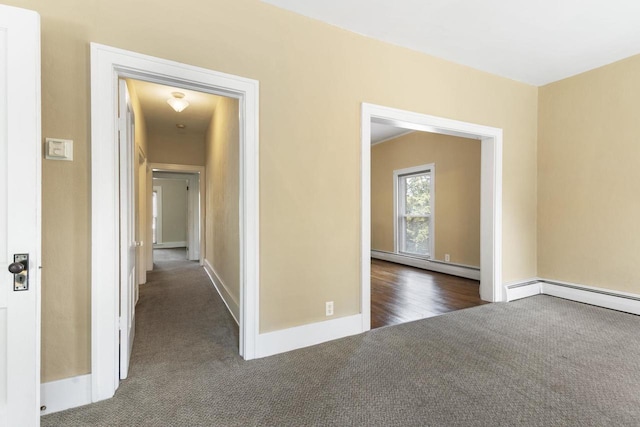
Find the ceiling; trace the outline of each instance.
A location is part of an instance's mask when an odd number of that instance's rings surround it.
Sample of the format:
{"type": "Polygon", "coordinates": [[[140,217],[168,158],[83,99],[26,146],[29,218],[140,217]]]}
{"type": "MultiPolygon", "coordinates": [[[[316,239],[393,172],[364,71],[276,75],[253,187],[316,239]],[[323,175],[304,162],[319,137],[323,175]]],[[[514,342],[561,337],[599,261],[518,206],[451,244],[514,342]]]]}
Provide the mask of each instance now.
{"type": "Polygon", "coordinates": [[[371,145],[375,144],[410,133],[415,131],[390,125],[377,123],[372,121],[371,124],[371,145]]]}
{"type": "Polygon", "coordinates": [[[139,99],[147,127],[149,132],[162,132],[168,135],[200,134],[204,135],[210,123],[216,105],[220,97],[215,95],[136,80],[127,79],[128,86],[133,89],[139,99]],[[180,92],[185,94],[185,98],[190,104],[186,109],[179,113],[173,110],[166,102],[171,96],[171,92],[180,92]],[[176,124],[183,124],[187,127],[183,129],[177,128],[176,124]]]}
{"type": "Polygon", "coordinates": [[[375,0],[262,0],[265,2],[353,32],[425,53],[494,74],[538,86],[565,78],[640,53],[640,0],[539,0],[535,1],[513,0],[398,0],[391,1],[375,0]]]}

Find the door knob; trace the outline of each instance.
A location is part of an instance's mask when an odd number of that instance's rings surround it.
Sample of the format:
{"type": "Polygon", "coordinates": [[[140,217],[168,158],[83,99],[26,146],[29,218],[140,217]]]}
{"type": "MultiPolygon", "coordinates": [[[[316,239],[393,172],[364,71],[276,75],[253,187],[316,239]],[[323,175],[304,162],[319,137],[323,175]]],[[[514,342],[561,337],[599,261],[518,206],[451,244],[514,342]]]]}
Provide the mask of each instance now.
{"type": "Polygon", "coordinates": [[[8,269],[10,273],[14,274],[18,274],[22,273],[25,269],[25,265],[23,263],[19,262],[14,262],[9,265],[8,269]]]}

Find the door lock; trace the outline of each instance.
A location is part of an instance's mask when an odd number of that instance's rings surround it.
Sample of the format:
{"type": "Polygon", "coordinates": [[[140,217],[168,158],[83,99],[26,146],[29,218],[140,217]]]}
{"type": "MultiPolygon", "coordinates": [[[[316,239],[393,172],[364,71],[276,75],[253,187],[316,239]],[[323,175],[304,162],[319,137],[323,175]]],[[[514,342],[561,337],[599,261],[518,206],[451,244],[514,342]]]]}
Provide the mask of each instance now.
{"type": "Polygon", "coordinates": [[[8,268],[9,272],[14,275],[14,291],[24,291],[28,290],[29,284],[29,254],[14,254],[14,262],[10,264],[8,268]]]}

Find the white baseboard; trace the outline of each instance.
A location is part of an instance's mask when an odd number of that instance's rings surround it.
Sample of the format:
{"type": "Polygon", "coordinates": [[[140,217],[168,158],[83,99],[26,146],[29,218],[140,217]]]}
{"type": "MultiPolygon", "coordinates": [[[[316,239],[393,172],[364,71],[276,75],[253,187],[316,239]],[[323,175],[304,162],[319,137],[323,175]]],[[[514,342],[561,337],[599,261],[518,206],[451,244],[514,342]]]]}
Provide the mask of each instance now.
{"type": "Polygon", "coordinates": [[[77,376],[41,384],[41,405],[47,408],[41,411],[41,416],[92,403],[91,380],[91,373],[85,375],[77,376]]]}
{"type": "Polygon", "coordinates": [[[432,261],[383,251],[371,250],[371,257],[377,259],[428,270],[452,275],[476,280],[480,280],[480,269],[475,267],[432,261]]]}
{"type": "Polygon", "coordinates": [[[185,241],[181,241],[177,242],[167,242],[157,243],[153,245],[154,250],[155,249],[159,249],[178,248],[187,247],[187,242],[185,241]]]}
{"type": "Polygon", "coordinates": [[[516,283],[505,286],[508,301],[535,295],[540,294],[548,295],[583,303],[629,313],[640,315],[640,295],[611,290],[584,285],[538,278],[529,280],[525,282],[516,283]]]}
{"type": "Polygon", "coordinates": [[[217,273],[215,269],[206,258],[204,261],[204,268],[210,279],[235,321],[239,325],[240,308],[238,302],[234,299],[226,286],[217,273]]]}
{"type": "Polygon", "coordinates": [[[528,279],[530,280],[515,283],[511,283],[504,286],[506,302],[509,302],[528,297],[541,294],[541,285],[539,279],[528,279]]]}
{"type": "Polygon", "coordinates": [[[362,315],[358,314],[349,316],[295,327],[261,334],[258,335],[256,357],[260,358],[314,345],[333,340],[361,333],[362,331],[362,315]]]}

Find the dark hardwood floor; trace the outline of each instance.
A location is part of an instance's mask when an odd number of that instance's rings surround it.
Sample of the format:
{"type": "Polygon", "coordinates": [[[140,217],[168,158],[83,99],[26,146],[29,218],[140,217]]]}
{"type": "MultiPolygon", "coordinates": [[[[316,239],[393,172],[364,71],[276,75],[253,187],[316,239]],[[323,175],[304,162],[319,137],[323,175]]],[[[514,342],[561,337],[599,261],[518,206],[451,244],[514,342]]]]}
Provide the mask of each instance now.
{"type": "Polygon", "coordinates": [[[479,298],[479,281],[439,273],[379,260],[371,259],[371,329],[402,323],[434,316],[461,309],[487,304],[479,298]]]}

